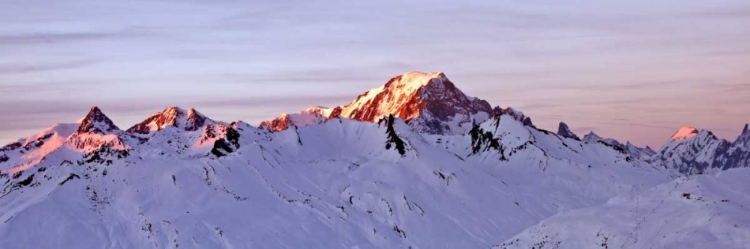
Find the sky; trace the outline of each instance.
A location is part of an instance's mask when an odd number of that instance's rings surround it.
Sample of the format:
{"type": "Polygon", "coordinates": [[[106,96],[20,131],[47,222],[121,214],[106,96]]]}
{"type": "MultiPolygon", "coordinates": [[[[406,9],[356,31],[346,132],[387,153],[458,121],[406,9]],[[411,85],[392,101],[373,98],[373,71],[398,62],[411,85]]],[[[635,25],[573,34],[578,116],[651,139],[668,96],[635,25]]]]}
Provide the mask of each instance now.
{"type": "Polygon", "coordinates": [[[85,116],[90,106],[98,105],[122,130],[169,106],[193,107],[213,119],[227,121],[241,120],[254,124],[286,112],[295,112],[314,105],[335,106],[350,102],[359,94],[407,71],[443,71],[463,92],[489,101],[492,105],[511,106],[531,116],[537,126],[556,132],[558,121],[564,121],[580,135],[593,131],[603,136],[659,148],[679,127],[688,125],[711,130],[720,137],[733,141],[750,118],[750,0],[617,1],[583,0],[533,1],[307,1],[163,0],[159,1],[63,0],[1,0],[0,5],[0,144],[5,144],[59,122],[73,122],[85,116]]]}

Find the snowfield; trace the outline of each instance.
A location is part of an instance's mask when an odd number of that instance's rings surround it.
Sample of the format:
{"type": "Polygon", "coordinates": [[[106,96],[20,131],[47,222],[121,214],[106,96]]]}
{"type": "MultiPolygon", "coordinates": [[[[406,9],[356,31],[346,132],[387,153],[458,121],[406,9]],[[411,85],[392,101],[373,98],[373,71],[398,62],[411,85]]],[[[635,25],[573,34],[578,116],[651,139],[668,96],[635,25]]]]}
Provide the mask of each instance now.
{"type": "Polygon", "coordinates": [[[750,246],[750,168],[728,170],[715,175],[699,175],[680,178],[645,191],[630,193],[616,197],[602,205],[560,213],[528,229],[496,248],[746,248],[750,246]]]}
{"type": "MultiPolygon", "coordinates": [[[[260,128],[244,123],[215,121],[193,109],[169,107],[127,130],[121,130],[96,106],[77,123],[58,124],[0,149],[0,248],[552,248],[750,248],[750,168],[737,167],[707,175],[687,175],[707,168],[688,170],[681,160],[704,162],[730,161],[742,166],[750,134],[748,128],[727,150],[732,154],[716,154],[717,143],[708,132],[691,132],[669,143],[658,152],[590,134],[581,139],[562,123],[558,134],[535,127],[521,112],[508,108],[462,116],[472,108],[466,107],[453,117],[481,116],[460,126],[468,131],[457,135],[455,127],[442,134],[431,128],[435,123],[450,127],[456,119],[433,119],[429,111],[421,112],[411,121],[388,115],[372,121],[329,116],[328,109],[309,109],[315,120],[295,115],[260,128]]],[[[422,84],[398,83],[416,88],[448,81],[441,72],[439,82],[415,76],[422,84]]],[[[369,100],[361,105],[380,111],[414,109],[402,106],[374,107],[369,100]]],[[[437,89],[450,89],[452,96],[461,92],[453,87],[423,90],[431,96],[443,95],[437,89]]],[[[478,103],[479,99],[458,96],[457,103],[478,103]]],[[[404,96],[418,97],[410,87],[404,96]]],[[[389,93],[379,93],[381,99],[389,99],[389,93]]],[[[403,82],[410,77],[393,78],[403,82]]]]}

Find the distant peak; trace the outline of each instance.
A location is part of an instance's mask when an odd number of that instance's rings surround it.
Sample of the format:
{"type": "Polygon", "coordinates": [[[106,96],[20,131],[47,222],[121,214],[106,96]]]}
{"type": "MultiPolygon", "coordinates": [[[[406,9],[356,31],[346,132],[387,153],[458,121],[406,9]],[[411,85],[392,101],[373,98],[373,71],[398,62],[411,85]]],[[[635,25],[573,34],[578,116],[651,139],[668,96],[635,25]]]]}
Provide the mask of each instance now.
{"type": "Polygon", "coordinates": [[[698,134],[699,132],[696,128],[688,126],[683,126],[685,127],[682,127],[673,135],[671,139],[674,141],[679,140],[690,138],[698,134]]]}
{"type": "Polygon", "coordinates": [[[90,109],[89,113],[100,113],[102,112],[98,106],[92,106],[90,109]]]}
{"type": "Polygon", "coordinates": [[[176,106],[169,106],[162,111],[154,114],[142,122],[126,130],[131,133],[148,134],[148,133],[160,130],[170,126],[180,128],[186,131],[194,131],[199,129],[207,123],[208,118],[193,108],[186,110],[176,106]]]}
{"type": "Polygon", "coordinates": [[[106,133],[114,131],[119,129],[97,106],[93,106],[85,117],[80,121],[80,125],[77,131],[80,133],[106,133]]]}
{"type": "Polygon", "coordinates": [[[589,132],[589,133],[584,136],[583,141],[591,143],[592,142],[596,142],[602,140],[603,138],[597,134],[592,131],[589,132]]]}
{"type": "Polygon", "coordinates": [[[750,129],[748,126],[748,124],[746,124],[743,129],[739,136],[737,138],[734,143],[742,146],[746,148],[746,149],[750,149],[750,129]]]}
{"type": "Polygon", "coordinates": [[[314,106],[297,113],[283,113],[279,116],[271,120],[261,122],[258,127],[265,130],[274,132],[286,130],[290,127],[299,127],[309,125],[322,123],[326,121],[330,115],[333,109],[318,106],[314,106]]]}
{"type": "Polygon", "coordinates": [[[522,112],[517,110],[509,106],[505,106],[501,107],[499,106],[495,106],[497,107],[493,108],[493,112],[495,116],[508,115],[521,122],[526,126],[535,127],[530,117],[524,116],[526,115],[522,112]]]}
{"type": "Polygon", "coordinates": [[[321,106],[314,106],[310,107],[301,112],[303,114],[318,114],[322,115],[326,117],[329,117],[333,109],[321,106]]]}
{"type": "Polygon", "coordinates": [[[577,135],[572,132],[567,124],[563,122],[560,122],[559,125],[557,134],[563,137],[568,138],[574,139],[576,140],[580,140],[580,139],[577,135]]]}
{"type": "Polygon", "coordinates": [[[470,116],[482,112],[490,115],[493,109],[486,101],[468,96],[459,89],[441,72],[427,72],[410,71],[392,78],[384,85],[370,90],[362,94],[350,103],[342,107],[340,112],[335,108],[331,110],[329,117],[340,116],[362,121],[376,122],[382,118],[391,114],[406,121],[421,120],[411,123],[417,126],[423,124],[419,131],[436,134],[442,134],[446,132],[465,132],[461,130],[448,131],[452,128],[440,122],[448,122],[457,116],[468,121],[470,116]]]}

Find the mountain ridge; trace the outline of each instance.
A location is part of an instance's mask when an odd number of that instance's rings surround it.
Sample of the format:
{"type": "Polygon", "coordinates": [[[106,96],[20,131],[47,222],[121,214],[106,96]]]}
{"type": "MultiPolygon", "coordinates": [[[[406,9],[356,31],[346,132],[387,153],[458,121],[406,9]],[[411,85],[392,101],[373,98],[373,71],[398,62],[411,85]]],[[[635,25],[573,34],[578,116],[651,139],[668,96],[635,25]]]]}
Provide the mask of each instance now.
{"type": "MultiPolygon", "coordinates": [[[[730,192],[717,196],[701,195],[743,185],[735,178],[726,186],[719,180],[683,175],[715,173],[720,180],[723,170],[747,174],[750,168],[734,169],[725,166],[746,164],[750,135],[747,126],[734,142],[717,139],[710,131],[682,129],[657,152],[597,135],[592,131],[581,139],[562,121],[556,133],[535,127],[530,117],[510,107],[489,108],[489,103],[464,95],[441,72],[391,79],[388,87],[401,90],[392,94],[375,91],[360,95],[347,113],[363,120],[342,116],[343,109],[314,107],[256,127],[240,121],[227,123],[211,119],[192,108],[169,107],[154,114],[123,132],[96,105],[77,123],[59,124],[0,148],[0,242],[7,247],[141,248],[152,247],[188,248],[309,247],[441,248],[537,246],[572,238],[591,244],[616,235],[618,244],[631,234],[632,213],[648,216],[647,210],[656,210],[674,222],[673,207],[685,208],[681,213],[709,216],[712,210],[691,205],[709,199],[712,208],[730,211],[728,218],[741,219],[742,205],[750,205],[750,198],[730,192]],[[587,211],[614,215],[594,222],[601,230],[595,236],[586,229],[567,229],[560,233],[557,227],[575,227],[576,222],[587,211]],[[452,104],[429,108],[429,101],[445,100],[452,104]],[[55,239],[38,240],[38,234],[59,234],[55,239]],[[649,200],[643,207],[637,206],[639,200],[649,200]],[[452,111],[439,110],[443,107],[457,107],[452,111]],[[658,200],[668,200],[666,208],[658,200]]],[[[750,221],[737,224],[719,220],[707,228],[684,223],[668,230],[670,237],[639,238],[640,243],[672,245],[681,241],[673,237],[701,234],[745,234],[750,221]]],[[[747,244],[741,240],[726,240],[722,245],[730,248],[747,244]]],[[[709,237],[693,236],[691,242],[712,244],[709,237]]],[[[642,224],[661,225],[662,220],[642,224]]]]}
{"type": "Polygon", "coordinates": [[[285,130],[292,126],[301,126],[321,123],[338,116],[351,119],[370,122],[376,122],[391,115],[406,121],[418,131],[431,134],[462,134],[468,132],[473,123],[480,123],[495,115],[510,114],[528,125],[533,126],[532,120],[519,111],[509,107],[492,107],[487,101],[466,95],[442,72],[427,73],[411,71],[391,78],[384,85],[369,90],[359,95],[352,101],[344,105],[331,108],[319,108],[313,107],[298,113],[282,115],[273,119],[261,122],[259,127],[273,132],[285,130]]]}

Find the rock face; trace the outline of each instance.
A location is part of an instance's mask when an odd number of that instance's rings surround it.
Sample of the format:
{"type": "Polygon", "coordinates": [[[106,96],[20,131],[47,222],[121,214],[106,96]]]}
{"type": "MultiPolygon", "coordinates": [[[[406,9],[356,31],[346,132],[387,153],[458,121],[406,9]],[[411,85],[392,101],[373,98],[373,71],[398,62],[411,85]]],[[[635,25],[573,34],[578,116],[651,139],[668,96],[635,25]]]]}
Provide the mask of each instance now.
{"type": "Polygon", "coordinates": [[[746,124],[743,129],[742,132],[737,138],[733,144],[733,146],[745,148],[749,150],[750,150],[750,129],[748,124],[746,124]]]}
{"type": "Polygon", "coordinates": [[[385,85],[370,90],[360,95],[353,101],[345,105],[332,108],[314,107],[296,114],[284,114],[272,120],[261,122],[260,127],[270,131],[279,131],[287,129],[292,125],[300,126],[321,123],[328,119],[335,117],[342,117],[362,121],[375,122],[390,115],[404,120],[418,132],[433,134],[464,134],[472,128],[472,124],[482,122],[493,116],[498,115],[508,114],[528,125],[533,126],[530,119],[518,111],[508,107],[503,108],[497,107],[493,109],[488,102],[474,97],[469,97],[460,90],[441,72],[428,73],[418,72],[408,72],[390,79],[385,85]]]}
{"type": "Polygon", "coordinates": [[[414,127],[421,131],[433,134],[462,133],[471,128],[461,129],[462,125],[471,124],[471,117],[481,113],[485,120],[492,111],[490,104],[483,100],[467,96],[460,90],[441,72],[432,73],[408,72],[402,75],[394,77],[382,87],[373,89],[358,96],[356,100],[342,107],[341,116],[356,120],[374,122],[391,114],[406,121],[415,123],[414,127]]]}
{"type": "Polygon", "coordinates": [[[204,126],[209,119],[192,108],[186,111],[186,110],[176,107],[170,107],[149,117],[142,122],[128,129],[127,132],[135,134],[148,134],[165,128],[166,127],[175,127],[187,131],[194,131],[199,129],[204,126]]]}
{"type": "Polygon", "coordinates": [[[581,140],[580,139],[577,135],[572,132],[566,123],[560,121],[557,134],[563,137],[569,138],[577,140],[581,140]]]}
{"type": "Polygon", "coordinates": [[[717,166],[723,165],[722,169],[736,168],[743,167],[750,167],[750,129],[748,129],[748,125],[746,124],[742,132],[738,137],[724,153],[717,156],[714,161],[714,165],[717,166]]]}
{"type": "Polygon", "coordinates": [[[106,116],[101,111],[97,106],[93,106],[90,110],[88,114],[81,120],[81,123],[77,131],[79,133],[98,133],[100,134],[109,133],[120,129],[106,116]]]}

